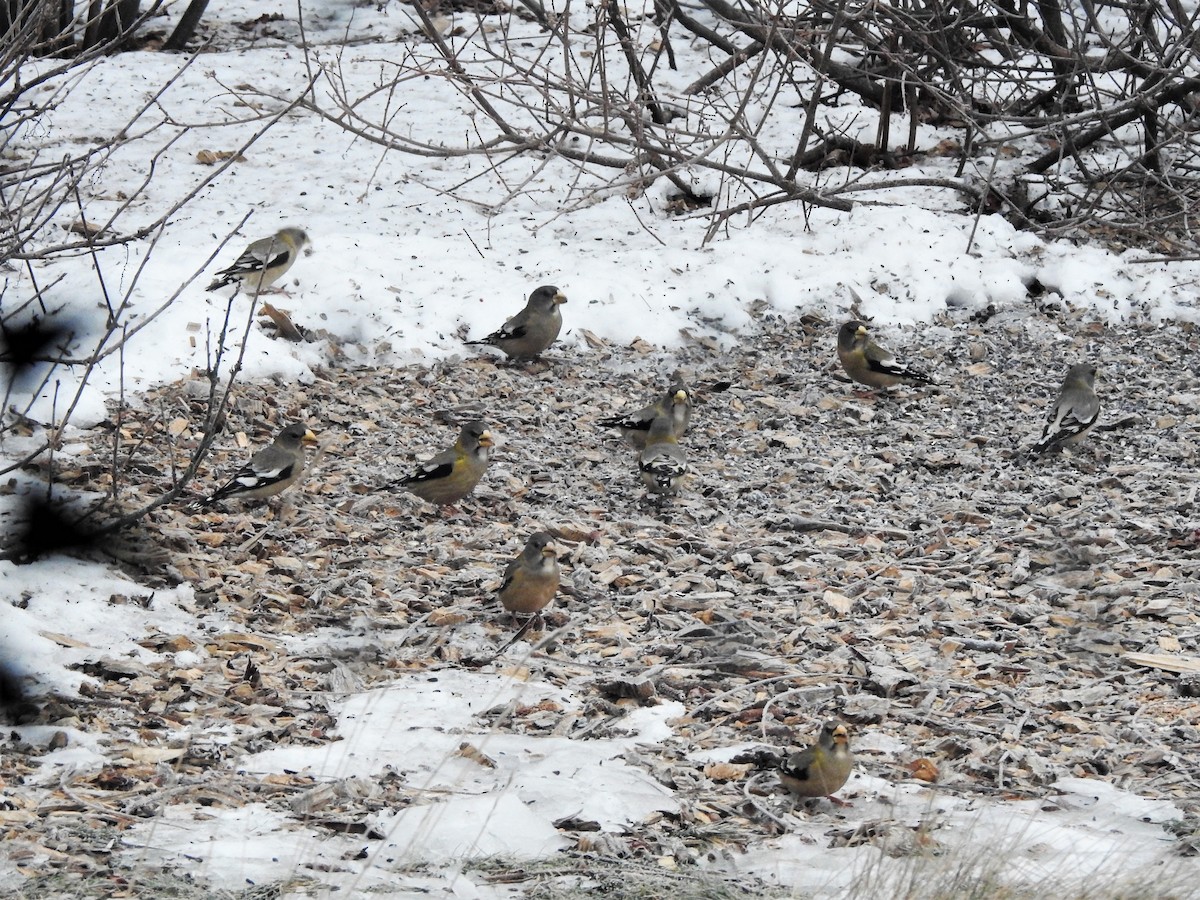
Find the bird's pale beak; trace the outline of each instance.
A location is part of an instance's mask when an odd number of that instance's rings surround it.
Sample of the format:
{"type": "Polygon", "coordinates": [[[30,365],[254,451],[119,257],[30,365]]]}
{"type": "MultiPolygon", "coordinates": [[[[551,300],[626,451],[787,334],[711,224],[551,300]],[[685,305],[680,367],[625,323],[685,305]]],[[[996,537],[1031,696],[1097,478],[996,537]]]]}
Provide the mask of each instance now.
{"type": "Polygon", "coordinates": [[[565,304],[567,301],[567,297],[563,292],[559,291],[553,299],[556,304],[565,304]]]}
{"type": "Polygon", "coordinates": [[[556,549],[552,546],[548,545],[542,549],[542,556],[546,558],[556,558],[557,554],[556,549]]]}
{"type": "Polygon", "coordinates": [[[835,744],[848,744],[848,732],[844,725],[839,725],[834,729],[833,738],[835,744]]]}
{"type": "Polygon", "coordinates": [[[305,432],[301,439],[302,444],[309,446],[315,446],[318,442],[318,436],[310,429],[305,432]]]}
{"type": "Polygon", "coordinates": [[[483,447],[490,447],[494,446],[494,441],[489,431],[485,431],[478,439],[478,444],[483,447]]]}
{"type": "Polygon", "coordinates": [[[860,325],[856,332],[856,335],[863,336],[868,335],[867,329],[863,326],[860,325]]]}
{"type": "Polygon", "coordinates": [[[675,393],[674,398],[674,402],[677,404],[686,403],[688,398],[686,391],[680,390],[675,393]]]}

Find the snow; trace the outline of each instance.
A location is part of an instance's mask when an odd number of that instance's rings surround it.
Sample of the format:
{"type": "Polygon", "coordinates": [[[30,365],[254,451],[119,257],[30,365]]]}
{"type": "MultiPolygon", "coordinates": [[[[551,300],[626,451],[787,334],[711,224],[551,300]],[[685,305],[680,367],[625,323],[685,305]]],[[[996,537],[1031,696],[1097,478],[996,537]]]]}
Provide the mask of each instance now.
{"type": "MultiPolygon", "coordinates": [[[[729,343],[755,332],[757,302],[781,313],[813,312],[837,321],[853,304],[885,328],[965,320],[975,310],[1023,305],[1033,280],[1100,318],[1200,321],[1194,297],[1200,264],[1144,262],[1146,253],[1042,241],[996,217],[898,204],[904,194],[867,193],[850,213],[782,204],[750,223],[735,219],[711,242],[704,214],[667,218],[665,181],[634,197],[597,179],[592,193],[568,189],[576,170],[553,158],[535,171],[509,170],[530,189],[510,194],[483,175],[491,162],[481,158],[424,159],[386,152],[295,109],[222,173],[195,161],[198,150],[236,150],[263,126],[236,85],[253,84],[261,113],[274,115],[305,82],[308,61],[299,48],[291,3],[210,3],[205,24],[235,22],[279,11],[278,41],[202,54],[141,118],[137,113],[177,71],[182,57],[132,52],[98,61],[16,145],[50,156],[72,140],[99,147],[110,133],[97,119],[132,122],[145,136],[113,151],[92,185],[86,217],[98,224],[117,214],[123,232],[150,222],[193,190],[200,192],[152,237],[86,255],[34,264],[49,307],[66,306],[81,331],[80,354],[96,347],[106,314],[96,280],[129,303],[127,324],[147,323],[123,353],[112,353],[82,384],[82,366],[63,373],[57,401],[48,388],[30,414],[48,422],[70,392],[83,392],[71,425],[81,429],[107,418],[106,404],[123,386],[126,397],[205,365],[229,308],[235,348],[246,323],[249,299],[204,291],[207,279],[251,241],[287,224],[306,227],[314,245],[288,274],[289,294],[272,300],[306,327],[328,331],[351,364],[379,366],[464,355],[461,339],[491,332],[540,284],[558,284],[569,296],[558,354],[582,347],[584,330],[620,344],[643,338],[661,349],[664,372],[685,328],[729,343]],[[149,148],[163,149],[147,188],[149,148]]],[[[456,862],[490,854],[537,860],[568,845],[552,822],[567,815],[593,820],[613,832],[678,806],[673,794],[623,758],[625,749],[668,742],[684,706],[670,702],[631,713],[623,736],[585,741],[495,733],[479,715],[511,701],[580,705],[583,699],[559,688],[502,676],[448,670],[398,676],[392,686],[344,696],[334,705],[339,740],[320,747],[281,747],[241,758],[238,768],[258,776],[300,771],[322,781],[399,771],[415,790],[411,807],[378,813],[371,825],[386,836],[361,860],[362,837],[325,836],[265,805],[204,809],[179,803],[124,832],[126,858],[181,863],[231,889],[326,865],[351,889],[385,891],[403,867],[419,860],[433,869],[404,875],[412,888],[439,886],[462,896],[500,896],[503,889],[463,883],[456,862]],[[491,768],[457,754],[464,742],[491,759],[491,768]]],[[[1163,863],[1169,851],[1158,823],[1183,816],[1172,804],[1140,798],[1097,780],[1062,779],[1050,801],[975,802],[858,773],[844,791],[858,797],[859,813],[909,823],[937,821],[934,837],[956,847],[1013,847],[1011,878],[1032,882],[1060,875],[1066,865],[1094,875],[1163,863]]],[[[24,568],[0,562],[0,650],[44,689],[74,694],[87,679],[75,666],[104,657],[135,661],[156,656],[138,642],[159,633],[202,637],[221,628],[220,614],[190,612],[191,587],[148,589],[99,564],[55,557],[24,568]]],[[[342,32],[393,40],[419,30],[406,7],[305,1],[305,28],[356,94],[387,74],[389,44],[335,45],[342,32]]],[[[817,894],[844,889],[879,857],[869,845],[826,851],[825,824],[815,820],[806,831],[763,841],[734,859],[735,868],[817,894]]],[[[446,80],[406,80],[393,130],[412,129],[430,140],[458,138],[466,103],[446,80]]],[[[309,381],[330,359],[329,343],[286,345],[255,326],[247,334],[243,378],[309,381]]],[[[41,756],[43,781],[107,765],[105,740],[67,727],[13,728],[23,741],[41,745],[65,729],[69,747],[41,756]]],[[[868,733],[856,737],[859,748],[899,754],[868,733]]],[[[28,290],[27,274],[13,272],[7,290],[28,290]]],[[[198,660],[199,649],[178,654],[180,667],[198,660]]],[[[78,212],[63,208],[55,223],[66,227],[78,212]]],[[[729,759],[739,748],[722,748],[706,758],[729,759]]]]}
{"type": "Polygon", "coordinates": [[[23,660],[22,671],[44,687],[75,693],[84,677],[68,667],[108,656],[129,660],[150,658],[153,654],[136,642],[152,634],[197,633],[202,625],[180,608],[192,595],[191,585],[152,591],[94,563],[60,557],[27,566],[0,563],[0,582],[10,603],[0,604],[0,653],[8,651],[5,658],[23,660]]]}
{"type": "MultiPolygon", "coordinates": [[[[914,833],[921,829],[940,845],[939,854],[949,857],[931,870],[950,870],[955,865],[1003,868],[1006,880],[1032,888],[1057,883],[1067,871],[1079,882],[1121,883],[1131,871],[1161,865],[1162,823],[1180,816],[1174,804],[1136,797],[1102,782],[1072,778],[1059,779],[1045,800],[1011,802],[999,807],[911,785],[890,784],[884,780],[856,775],[843,790],[859,790],[872,798],[861,814],[871,819],[889,809],[888,818],[914,833]]],[[[894,884],[885,889],[888,878],[904,879],[912,874],[897,866],[894,872],[880,865],[880,850],[871,846],[850,847],[838,854],[814,854],[812,840],[821,840],[823,828],[811,828],[769,841],[749,852],[743,862],[743,870],[782,884],[803,883],[820,894],[837,895],[876,870],[884,881],[877,889],[884,895],[898,893],[894,884]]]]}
{"type": "MultiPolygon", "coordinates": [[[[257,49],[203,53],[160,98],[161,113],[136,114],[180,65],[177,57],[142,52],[100,60],[27,138],[47,153],[66,134],[96,135],[92,112],[101,101],[115,121],[137,121],[136,132],[167,115],[190,128],[160,126],[114,151],[103,169],[103,187],[87,206],[88,221],[101,224],[121,209],[123,228],[146,223],[196,188],[200,191],[155,238],[100,250],[95,261],[113,297],[130,296],[130,324],[140,322],[193,279],[131,345],[132,353],[113,354],[92,377],[74,421],[81,427],[104,418],[103,400],[124,380],[128,390],[171,380],[192,367],[202,367],[227,311],[226,292],[205,293],[208,278],[250,242],[288,224],[307,228],[314,247],[288,274],[297,286],[280,302],[299,324],[333,334],[351,361],[377,365],[462,355],[461,333],[478,338],[503,322],[537,284],[557,284],[569,294],[563,349],[578,346],[582,328],[622,344],[640,337],[668,350],[680,341],[680,328],[721,333],[752,329],[755,300],[787,313],[802,309],[839,319],[859,294],[863,312],[884,324],[925,323],[948,311],[960,320],[991,303],[1001,308],[1026,301],[1026,286],[1036,279],[1071,303],[1114,321],[1128,316],[1195,321],[1196,262],[1144,264],[1145,253],[1044,242],[997,217],[903,205],[905,194],[865,192],[850,213],[782,204],[748,224],[735,218],[716,240],[705,242],[706,217],[661,215],[669,185],[661,179],[635,200],[601,183],[590,193],[574,189],[575,170],[552,158],[531,173],[528,192],[511,192],[483,177],[490,162],[474,157],[440,160],[390,153],[286,107],[315,61],[331,62],[332,47],[320,45],[309,60],[296,47],[265,44],[257,49]],[[283,117],[221,175],[195,161],[197,151],[234,151],[264,127],[246,108],[283,117]],[[176,140],[162,151],[146,190],[147,154],[169,135],[176,140]],[[142,91],[124,90],[132,78],[142,91]]],[[[391,129],[432,141],[458,142],[463,100],[440,79],[408,80],[391,129]]],[[[245,376],[309,381],[330,350],[323,342],[283,348],[260,329],[252,329],[246,347],[245,376]]],[[[96,274],[82,257],[48,264],[41,275],[50,305],[67,304],[87,334],[98,335],[104,304],[80,305],[76,298],[96,296],[96,274]]],[[[306,26],[333,42],[347,26],[364,35],[418,30],[405,8],[346,9],[319,4],[306,8],[306,26]]],[[[339,53],[336,71],[351,93],[365,93],[387,68],[374,44],[339,53]]],[[[240,20],[242,7],[232,2],[208,11],[206,22],[240,20]]],[[[232,305],[234,328],[240,335],[248,300],[238,297],[232,305]]],[[[284,4],[277,33],[285,33],[294,15],[284,4]]],[[[256,17],[277,6],[270,2],[253,5],[256,17]]],[[[34,414],[48,419],[48,396],[34,414]]],[[[62,226],[76,216],[63,209],[62,226]]]]}
{"type": "MultiPolygon", "coordinates": [[[[515,676],[448,669],[398,675],[388,687],[347,694],[332,704],[337,721],[335,740],[321,746],[282,746],[240,758],[237,769],[259,778],[298,772],[324,784],[391,773],[402,775],[414,801],[404,809],[378,812],[368,823],[383,839],[328,835],[262,804],[234,807],[173,804],[123,832],[121,861],[139,865],[176,864],[226,890],[320,870],[323,884],[354,890],[384,890],[401,871],[408,889],[432,885],[481,897],[504,896],[461,873],[460,862],[479,857],[540,860],[569,845],[552,823],[567,816],[597,822],[604,831],[622,832],[653,816],[679,809],[676,796],[622,756],[635,745],[644,753],[672,740],[672,721],[687,714],[683,704],[667,702],[633,711],[620,722],[623,733],[605,739],[585,740],[497,732],[483,714],[514,704],[552,702],[566,709],[579,708],[584,699],[560,688],[515,676]],[[485,766],[459,751],[467,745],[491,761],[485,766]]],[[[1082,878],[1115,878],[1166,864],[1171,851],[1160,824],[1184,817],[1171,802],[1143,798],[1096,779],[1060,778],[1041,800],[989,801],[951,795],[913,782],[895,783],[857,771],[840,793],[855,800],[851,821],[888,822],[902,832],[927,831],[946,854],[984,854],[983,848],[1002,848],[1013,883],[1039,884],[1073,870],[1082,878]]],[[[180,608],[190,588],[152,594],[99,564],[59,558],[24,567],[0,564],[2,583],[30,598],[24,606],[0,605],[1,631],[44,686],[70,691],[84,678],[68,666],[99,655],[139,660],[154,656],[136,641],[154,634],[220,632],[220,622],[190,619],[180,608]],[[65,648],[52,643],[47,634],[62,634],[88,646],[65,648]],[[136,617],[120,598],[140,596],[149,601],[136,617]]],[[[732,869],[784,885],[802,884],[815,896],[835,896],[868,878],[910,878],[910,870],[883,867],[879,850],[867,844],[828,851],[829,822],[819,815],[799,822],[792,834],[764,839],[732,859],[732,869]]],[[[114,764],[104,737],[57,726],[22,726],[11,729],[24,742],[43,747],[58,730],[67,732],[68,746],[42,755],[38,782],[47,784],[114,764]]],[[[854,737],[859,754],[902,757],[906,747],[868,728],[854,737]]],[[[726,761],[755,745],[747,743],[695,753],[696,762],[726,761]]]]}
{"type": "MultiPolygon", "coordinates": [[[[626,736],[605,740],[575,741],[564,738],[500,734],[478,724],[479,713],[516,701],[529,704],[551,699],[569,706],[579,701],[555,689],[507,677],[448,670],[401,676],[389,688],[351,695],[336,705],[339,739],[323,747],[283,747],[244,757],[239,768],[260,777],[289,772],[314,776],[320,781],[370,777],[385,770],[401,773],[412,786],[414,804],[400,811],[378,813],[370,825],[383,836],[361,871],[422,863],[442,865],[466,858],[497,855],[535,860],[569,846],[553,821],[570,816],[596,821],[604,830],[620,830],[658,812],[678,808],[671,792],[619,757],[633,743],[653,743],[670,737],[669,720],[684,714],[682,705],[670,703],[638,711],[623,720],[626,736]],[[486,767],[458,753],[468,743],[493,762],[486,767]]],[[[190,869],[228,887],[284,874],[327,857],[328,849],[310,835],[303,841],[287,841],[297,825],[267,808],[208,809],[199,823],[172,811],[134,829],[126,844],[135,849],[138,862],[189,862],[190,869]]]]}
{"type": "MultiPolygon", "coordinates": [[[[676,807],[669,792],[640,771],[615,758],[632,742],[660,742],[672,733],[663,720],[683,715],[682,705],[667,704],[633,713],[622,723],[632,732],[628,738],[601,742],[500,734],[471,727],[479,713],[517,700],[528,705],[550,697],[568,706],[575,701],[543,686],[492,676],[449,670],[434,675],[404,676],[386,690],[355,695],[339,706],[339,731],[346,740],[320,748],[274,749],[245,759],[244,770],[257,774],[295,770],[321,778],[339,778],[345,773],[374,774],[386,767],[412,777],[420,791],[484,793],[513,791],[528,807],[536,806],[548,822],[571,815],[596,820],[613,829],[657,810],[676,807]],[[482,768],[455,755],[465,741],[494,760],[494,768],[482,768]],[[578,791],[581,783],[605,784],[605,791],[578,791]]],[[[462,798],[463,815],[455,815],[456,801],[451,801],[440,818],[474,821],[475,797],[462,798]]]]}

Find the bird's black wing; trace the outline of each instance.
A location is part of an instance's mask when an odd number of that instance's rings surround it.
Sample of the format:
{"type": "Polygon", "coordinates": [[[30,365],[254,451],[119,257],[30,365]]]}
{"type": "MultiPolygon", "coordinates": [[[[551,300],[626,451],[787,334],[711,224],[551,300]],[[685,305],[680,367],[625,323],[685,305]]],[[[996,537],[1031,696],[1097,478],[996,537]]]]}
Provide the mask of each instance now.
{"type": "Polygon", "coordinates": [[[453,469],[453,462],[440,462],[436,460],[432,460],[423,465],[413,474],[400,480],[400,484],[404,485],[419,484],[442,478],[449,477],[453,469]]]}

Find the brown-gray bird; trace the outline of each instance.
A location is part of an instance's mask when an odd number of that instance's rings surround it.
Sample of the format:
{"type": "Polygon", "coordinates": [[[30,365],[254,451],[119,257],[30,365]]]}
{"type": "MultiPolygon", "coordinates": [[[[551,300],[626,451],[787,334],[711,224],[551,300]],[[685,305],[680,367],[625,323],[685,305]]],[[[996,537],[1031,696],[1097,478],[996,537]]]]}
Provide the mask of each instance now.
{"type": "Polygon", "coordinates": [[[209,496],[193,502],[187,507],[188,511],[198,511],[226,499],[245,500],[267,498],[278,494],[296,482],[304,471],[306,460],[305,447],[317,444],[317,436],[306,426],[297,422],[284,428],[271,445],[259,451],[220,488],[209,496]]]}
{"type": "Polygon", "coordinates": [[[847,728],[835,719],[824,723],[816,743],[791,755],[779,765],[778,774],[782,786],[797,797],[805,798],[826,797],[839,805],[847,805],[832,795],[843,786],[848,779],[854,764],[854,759],[849,747],[849,738],[847,728]]]}
{"type": "Polygon", "coordinates": [[[561,305],[567,302],[566,296],[555,286],[542,286],[532,292],[525,307],[513,317],[507,320],[500,329],[477,341],[466,341],[466,345],[485,345],[497,347],[511,359],[520,361],[536,358],[554,342],[562,327],[561,305]]]}
{"type": "Polygon", "coordinates": [[[548,532],[540,531],[530,537],[520,555],[510,562],[505,571],[502,584],[498,590],[498,596],[504,608],[515,615],[530,616],[540,613],[555,596],[559,587],[560,573],[556,550],[552,545],[552,537],[548,532]]]}
{"type": "Polygon", "coordinates": [[[1050,411],[1040,439],[1031,449],[1030,453],[1045,453],[1081,441],[1097,421],[1100,411],[1100,404],[1094,389],[1097,368],[1088,364],[1076,364],[1069,367],[1058,396],[1050,411]]]}
{"type": "Polygon", "coordinates": [[[420,465],[413,474],[398,481],[395,485],[433,504],[442,505],[454,504],[472,492],[483,476],[489,461],[489,449],[495,445],[487,424],[479,419],[464,424],[455,445],[420,465]]]}
{"type": "Polygon", "coordinates": [[[676,380],[664,395],[649,405],[625,415],[601,420],[597,424],[602,427],[616,428],[629,443],[640,449],[645,448],[651,425],[655,419],[664,416],[670,418],[674,435],[677,440],[683,438],[689,428],[693,405],[691,393],[682,381],[676,380]]]}
{"type": "Polygon", "coordinates": [[[257,293],[267,290],[288,271],[309,241],[306,233],[301,228],[283,228],[272,236],[252,242],[232,265],[220,271],[206,289],[212,291],[236,282],[243,288],[252,293],[257,293]]]}
{"type": "Polygon", "coordinates": [[[855,320],[843,324],[839,330],[837,351],[839,360],[847,374],[856,382],[875,388],[886,388],[899,384],[932,384],[934,380],[928,375],[897,360],[892,353],[881,347],[871,339],[866,323],[855,320]]]}
{"type": "Polygon", "coordinates": [[[661,496],[676,495],[688,470],[686,454],[675,438],[673,419],[669,416],[659,416],[653,421],[646,439],[646,445],[639,455],[638,460],[640,477],[650,493],[661,496]]]}

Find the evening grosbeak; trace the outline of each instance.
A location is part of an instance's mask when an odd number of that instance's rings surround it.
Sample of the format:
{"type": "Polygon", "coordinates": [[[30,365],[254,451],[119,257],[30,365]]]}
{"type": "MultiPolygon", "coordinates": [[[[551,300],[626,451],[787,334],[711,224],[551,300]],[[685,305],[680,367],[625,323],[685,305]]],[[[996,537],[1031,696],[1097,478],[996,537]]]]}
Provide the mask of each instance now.
{"type": "Polygon", "coordinates": [[[675,436],[673,419],[668,416],[660,416],[654,419],[646,439],[646,445],[639,455],[638,462],[640,476],[650,493],[662,496],[677,494],[688,468],[686,454],[679,445],[675,436]]]}
{"type": "Polygon", "coordinates": [[[495,445],[486,423],[479,419],[463,424],[456,444],[419,466],[414,473],[398,481],[395,485],[433,504],[444,505],[454,504],[472,492],[485,472],[489,461],[489,449],[495,445]]]}
{"type": "Polygon", "coordinates": [[[874,342],[870,337],[866,324],[860,321],[851,321],[842,325],[838,333],[838,357],[846,373],[856,382],[875,388],[886,388],[899,384],[933,384],[931,377],[895,359],[894,355],[874,342]]]}
{"type": "Polygon", "coordinates": [[[677,440],[684,436],[689,426],[693,406],[691,394],[683,382],[676,380],[666,393],[649,405],[624,415],[601,420],[597,423],[602,427],[616,428],[628,442],[641,449],[645,447],[650,428],[656,418],[667,417],[671,420],[673,433],[677,440]]]}
{"type": "Polygon", "coordinates": [[[498,590],[498,596],[504,609],[515,615],[530,616],[538,614],[555,596],[559,587],[560,573],[556,550],[552,545],[552,535],[541,530],[530,537],[520,555],[510,562],[505,571],[502,583],[498,590]]]}
{"type": "Polygon", "coordinates": [[[778,776],[783,787],[795,796],[802,798],[828,797],[832,801],[840,805],[845,803],[831,796],[844,785],[852,770],[854,759],[849,747],[849,739],[846,727],[835,719],[823,724],[817,743],[790,755],[779,765],[778,776]]]}
{"type": "Polygon", "coordinates": [[[259,451],[220,488],[209,496],[193,502],[186,509],[195,512],[227,499],[245,500],[267,498],[280,493],[298,480],[305,469],[306,458],[305,447],[317,444],[317,436],[304,424],[296,423],[283,428],[271,445],[259,451]]]}
{"type": "Polygon", "coordinates": [[[535,358],[551,345],[558,335],[562,326],[560,306],[567,302],[567,297],[555,286],[542,286],[532,292],[525,307],[514,316],[506,321],[500,329],[477,341],[466,341],[466,345],[485,345],[497,347],[513,360],[521,361],[535,358]]]}
{"type": "Polygon", "coordinates": [[[273,236],[255,241],[249,245],[233,264],[218,273],[206,290],[212,291],[236,282],[249,292],[258,293],[267,290],[287,272],[308,242],[308,237],[302,229],[289,227],[276,232],[273,236]]]}
{"type": "Polygon", "coordinates": [[[1098,419],[1100,406],[1094,387],[1096,367],[1086,364],[1075,364],[1068,369],[1060,393],[1050,410],[1040,440],[1030,449],[1032,453],[1042,453],[1058,449],[1082,440],[1098,419]]]}

